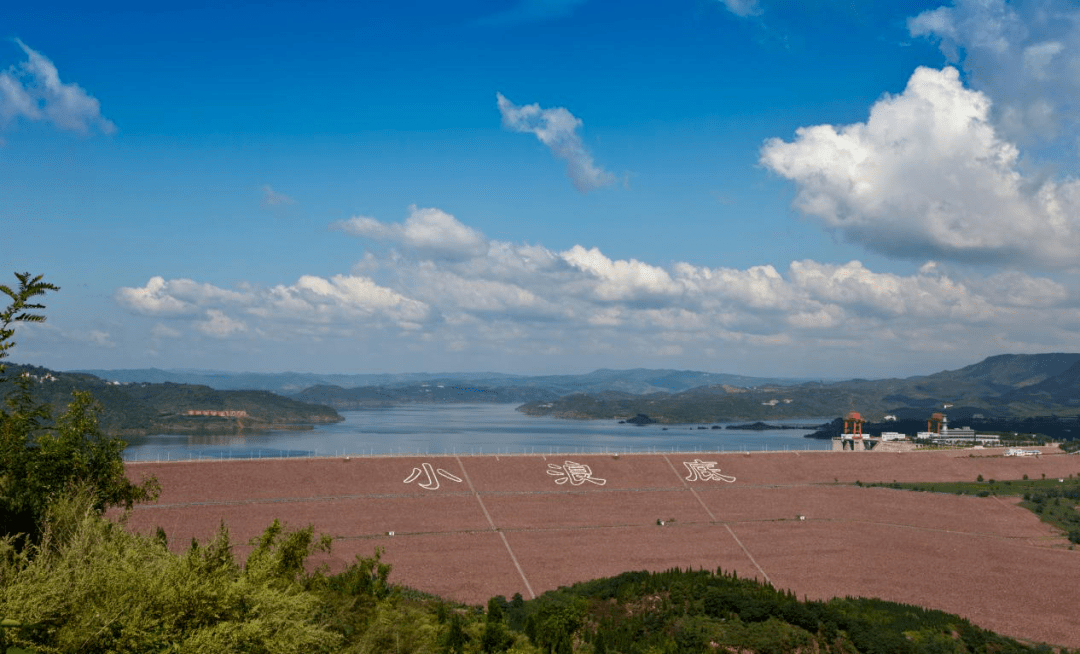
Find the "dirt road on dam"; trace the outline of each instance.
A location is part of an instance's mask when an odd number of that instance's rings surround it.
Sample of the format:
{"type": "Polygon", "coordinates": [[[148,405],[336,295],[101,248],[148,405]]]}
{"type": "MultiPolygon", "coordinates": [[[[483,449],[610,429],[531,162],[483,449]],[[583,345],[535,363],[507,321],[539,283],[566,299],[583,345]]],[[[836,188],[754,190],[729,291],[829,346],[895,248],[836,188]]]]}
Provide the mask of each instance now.
{"type": "Polygon", "coordinates": [[[1002,634],[1080,648],[1080,556],[1059,533],[1007,499],[923,493],[853,486],[851,482],[1000,480],[1080,475],[1080,457],[1048,453],[1038,457],[1004,457],[1002,449],[977,451],[881,453],[877,452],[799,452],[702,454],[453,456],[248,460],[128,464],[129,476],[156,475],[164,488],[158,503],[137,507],[128,518],[128,528],[146,533],[161,525],[177,550],[213,535],[224,520],[236,543],[246,543],[276,518],[295,527],[310,525],[334,538],[332,552],[323,559],[335,570],[381,546],[395,582],[475,605],[495,595],[530,597],[566,584],[630,570],[688,567],[734,571],[812,599],[847,595],[876,597],[954,612],[1002,634]]]}

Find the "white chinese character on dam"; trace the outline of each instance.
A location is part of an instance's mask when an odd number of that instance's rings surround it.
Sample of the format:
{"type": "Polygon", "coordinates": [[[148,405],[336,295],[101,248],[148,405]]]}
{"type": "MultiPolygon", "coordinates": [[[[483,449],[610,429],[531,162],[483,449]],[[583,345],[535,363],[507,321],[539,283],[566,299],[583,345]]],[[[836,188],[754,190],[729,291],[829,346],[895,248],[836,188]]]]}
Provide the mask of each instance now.
{"type": "Polygon", "coordinates": [[[586,481],[601,486],[606,484],[606,480],[593,477],[591,469],[588,465],[578,463],[570,461],[566,461],[563,465],[553,464],[548,464],[547,474],[558,478],[555,480],[556,484],[564,484],[568,482],[575,487],[581,485],[586,481]]]}
{"type": "Polygon", "coordinates": [[[420,482],[419,486],[428,490],[436,490],[440,487],[439,476],[443,477],[451,481],[460,483],[463,480],[441,468],[436,469],[429,463],[426,462],[422,464],[422,468],[414,468],[411,475],[403,481],[407,484],[412,482],[425,475],[425,481],[420,482]]]}
{"type": "Polygon", "coordinates": [[[720,470],[714,468],[717,462],[713,461],[703,461],[698,458],[693,461],[687,462],[683,462],[691,474],[685,479],[689,481],[723,481],[729,483],[733,482],[737,479],[733,476],[721,474],[720,470]]]}

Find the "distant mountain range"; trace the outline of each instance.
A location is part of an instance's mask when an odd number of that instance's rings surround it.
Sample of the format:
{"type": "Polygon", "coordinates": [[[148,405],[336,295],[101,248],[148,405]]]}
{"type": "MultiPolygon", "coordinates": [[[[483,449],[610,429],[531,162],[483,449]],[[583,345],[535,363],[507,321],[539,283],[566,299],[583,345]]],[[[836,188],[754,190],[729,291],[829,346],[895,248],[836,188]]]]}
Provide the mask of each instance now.
{"type": "Polygon", "coordinates": [[[578,392],[618,391],[635,394],[658,392],[677,392],[708,384],[723,384],[743,387],[796,385],[812,380],[792,378],[766,378],[716,373],[664,369],[598,370],[587,374],[530,376],[487,372],[462,373],[334,374],[299,373],[261,373],[196,370],[164,370],[150,368],[113,370],[91,369],[71,372],[91,374],[102,379],[126,383],[135,382],[199,384],[220,390],[266,390],[285,395],[295,395],[314,386],[337,387],[348,389],[364,387],[388,389],[420,388],[422,384],[469,385],[478,388],[533,388],[557,396],[578,392]]]}
{"type": "Polygon", "coordinates": [[[330,375],[307,373],[236,373],[196,370],[104,370],[55,373],[32,367],[8,366],[55,376],[64,383],[51,382],[52,401],[58,405],[74,386],[89,388],[106,406],[105,424],[122,431],[220,428],[244,428],[245,421],[190,417],[185,412],[198,409],[247,410],[253,425],[315,424],[339,419],[333,410],[352,410],[408,403],[517,403],[525,414],[578,419],[619,419],[644,414],[660,423],[698,423],[799,418],[831,418],[856,410],[872,421],[891,413],[903,419],[922,420],[930,413],[950,405],[947,412],[953,422],[983,416],[1080,415],[1080,353],[1051,353],[1028,355],[999,355],[960,369],[901,379],[828,381],[782,378],[764,378],[694,371],[634,369],[621,371],[604,369],[585,374],[529,376],[489,373],[430,373],[330,375]]]}
{"type": "Polygon", "coordinates": [[[946,408],[953,419],[987,416],[1080,415],[1080,353],[1052,353],[1029,355],[997,355],[962,369],[903,379],[865,380],[735,388],[712,384],[674,393],[656,393],[640,396],[612,392],[576,394],[550,401],[538,400],[520,407],[526,414],[585,419],[632,416],[641,413],[663,423],[692,423],[838,416],[856,410],[868,419],[879,420],[888,413],[903,418],[925,417],[932,411],[946,408]]]}

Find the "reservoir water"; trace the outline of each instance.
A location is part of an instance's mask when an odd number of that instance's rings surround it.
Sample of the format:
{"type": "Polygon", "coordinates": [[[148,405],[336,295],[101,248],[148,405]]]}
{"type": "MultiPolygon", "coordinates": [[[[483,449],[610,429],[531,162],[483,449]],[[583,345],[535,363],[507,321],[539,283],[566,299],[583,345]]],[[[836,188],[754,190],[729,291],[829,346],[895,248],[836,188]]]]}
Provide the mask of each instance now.
{"type": "MultiPolygon", "coordinates": [[[[756,431],[713,429],[711,425],[655,425],[637,426],[610,420],[581,421],[527,416],[516,411],[514,405],[412,405],[356,411],[342,411],[343,422],[306,431],[283,431],[228,435],[156,435],[126,438],[129,444],[123,455],[129,461],[328,456],[350,456],[438,454],[487,454],[640,452],[667,451],[699,452],[830,449],[831,442],[802,437],[813,429],[791,429],[756,431]]],[[[792,421],[773,421],[769,424],[818,425],[827,419],[807,419],[792,421]]],[[[732,423],[715,423],[722,427],[732,423]]]]}

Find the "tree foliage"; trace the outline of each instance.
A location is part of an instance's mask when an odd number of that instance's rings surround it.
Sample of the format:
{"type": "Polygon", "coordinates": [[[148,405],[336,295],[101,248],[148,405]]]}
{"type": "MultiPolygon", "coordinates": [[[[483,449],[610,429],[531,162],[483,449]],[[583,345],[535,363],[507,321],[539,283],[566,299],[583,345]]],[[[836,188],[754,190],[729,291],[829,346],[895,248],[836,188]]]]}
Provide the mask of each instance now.
{"type": "Polygon", "coordinates": [[[212,540],[179,556],[170,552],[160,537],[132,534],[97,513],[87,493],[75,489],[49,506],[40,542],[18,551],[9,538],[0,541],[0,614],[34,626],[14,634],[15,643],[42,652],[269,652],[336,652],[342,637],[312,619],[321,606],[318,594],[306,591],[296,565],[319,545],[306,530],[289,532],[274,524],[254,544],[261,554],[243,567],[235,561],[228,532],[224,526],[212,540]]]}
{"type": "MultiPolygon", "coordinates": [[[[126,477],[122,460],[123,440],[103,434],[98,426],[99,406],[88,393],[75,393],[66,411],[53,422],[49,405],[34,402],[32,395],[33,377],[21,375],[12,380],[14,387],[4,394],[0,410],[0,535],[24,534],[23,541],[34,542],[40,537],[40,525],[49,505],[66,489],[77,486],[92,497],[93,509],[100,513],[112,506],[131,507],[134,503],[156,498],[158,490],[157,481],[151,478],[135,484],[126,477]]],[[[2,361],[11,352],[16,323],[39,323],[44,321],[44,305],[34,299],[58,288],[26,273],[16,273],[19,284],[16,289],[0,285],[0,291],[10,298],[10,303],[0,314],[0,374],[3,370],[2,361]]]]}
{"type": "MultiPolygon", "coordinates": [[[[59,287],[42,281],[42,276],[31,277],[30,273],[14,273],[20,284],[14,290],[6,285],[0,285],[0,291],[11,299],[4,312],[0,312],[0,360],[5,359],[16,343],[13,339],[16,323],[37,323],[46,321],[44,315],[36,312],[44,309],[44,305],[33,301],[34,298],[41,296],[50,291],[58,291],[59,287]]],[[[3,372],[3,363],[0,361],[0,372],[3,372]]]]}

